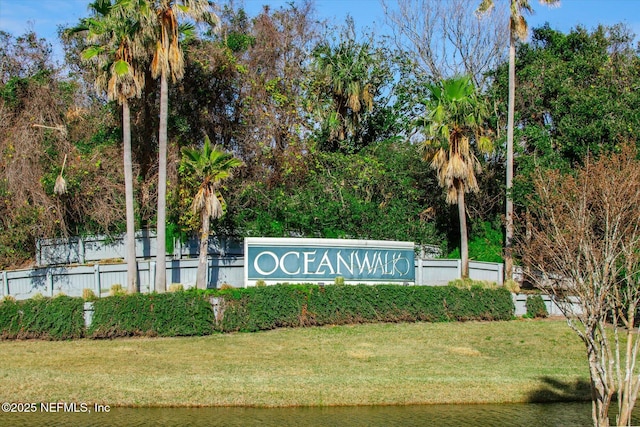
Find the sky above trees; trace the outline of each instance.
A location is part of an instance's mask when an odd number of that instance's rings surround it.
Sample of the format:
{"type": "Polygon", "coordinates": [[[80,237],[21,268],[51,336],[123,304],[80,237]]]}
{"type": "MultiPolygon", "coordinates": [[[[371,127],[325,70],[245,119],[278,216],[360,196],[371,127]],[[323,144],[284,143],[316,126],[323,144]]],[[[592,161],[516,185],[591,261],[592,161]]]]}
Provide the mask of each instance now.
{"type": "MultiPolygon", "coordinates": [[[[0,0],[0,29],[19,36],[28,30],[32,30],[52,43],[54,47],[54,56],[62,57],[62,50],[56,38],[58,25],[73,25],[88,14],[87,5],[90,0],[0,0]]],[[[538,27],[549,21],[551,28],[566,32],[580,24],[590,29],[600,24],[611,25],[622,22],[627,24],[636,34],[640,36],[640,0],[562,0],[560,7],[554,8],[541,7],[537,2],[533,2],[536,14],[527,19],[531,28],[538,27]]],[[[353,16],[357,27],[373,29],[380,34],[388,32],[381,0],[314,0],[319,19],[327,19],[341,25],[347,15],[353,16]]],[[[264,4],[274,8],[286,6],[291,0],[246,0],[234,2],[237,4],[244,3],[249,16],[256,16],[264,4]]],[[[390,8],[395,6],[396,0],[386,0],[390,8]]]]}

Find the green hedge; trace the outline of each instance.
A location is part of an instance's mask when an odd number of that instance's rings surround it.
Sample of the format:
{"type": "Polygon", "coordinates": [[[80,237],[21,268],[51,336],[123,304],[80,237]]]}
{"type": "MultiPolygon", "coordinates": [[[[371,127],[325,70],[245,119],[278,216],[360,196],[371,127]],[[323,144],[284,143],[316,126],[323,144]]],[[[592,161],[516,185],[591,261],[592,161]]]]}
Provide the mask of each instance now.
{"type": "Polygon", "coordinates": [[[87,335],[94,338],[109,338],[140,335],[151,336],[179,336],[206,335],[213,332],[213,311],[208,298],[188,292],[177,292],[160,294],[135,294],[109,297],[95,300],[93,319],[87,335]]]}
{"type": "Polygon", "coordinates": [[[543,299],[541,295],[528,295],[526,302],[526,313],[524,317],[531,318],[544,318],[548,317],[548,312],[546,306],[543,299]]]}
{"type": "Polygon", "coordinates": [[[79,298],[61,297],[50,299],[35,299],[17,302],[7,301],[0,303],[0,338],[31,338],[64,339],[84,337],[103,338],[143,335],[148,336],[181,336],[206,335],[214,332],[251,331],[267,330],[282,327],[295,327],[374,322],[407,322],[424,321],[433,322],[479,320],[507,320],[513,318],[514,307],[510,293],[505,288],[491,289],[476,287],[467,289],[450,286],[439,287],[384,285],[333,285],[324,287],[312,285],[277,285],[271,286],[213,291],[192,291],[158,294],[138,294],[106,297],[95,301],[91,327],[85,332],[83,316],[83,300],[79,298]]]}
{"type": "Polygon", "coordinates": [[[44,298],[19,301],[3,300],[0,304],[0,338],[7,339],[16,339],[33,338],[57,340],[61,340],[84,337],[83,299],[64,296],[59,296],[54,298],[44,298]]]}
{"type": "Polygon", "coordinates": [[[273,329],[279,327],[298,327],[302,326],[372,322],[425,321],[509,320],[513,317],[514,307],[511,295],[506,289],[486,289],[478,287],[463,289],[450,286],[440,287],[383,285],[329,286],[278,285],[222,292],[218,294],[220,307],[216,329],[222,331],[253,331],[273,329]]]}

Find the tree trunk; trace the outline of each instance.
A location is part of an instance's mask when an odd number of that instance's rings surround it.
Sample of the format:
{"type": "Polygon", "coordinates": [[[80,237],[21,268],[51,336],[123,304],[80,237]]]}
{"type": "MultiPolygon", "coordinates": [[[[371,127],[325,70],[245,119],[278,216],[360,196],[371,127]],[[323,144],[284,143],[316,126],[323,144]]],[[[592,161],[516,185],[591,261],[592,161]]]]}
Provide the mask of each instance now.
{"type": "Polygon", "coordinates": [[[595,374],[594,371],[598,367],[591,366],[592,361],[590,357],[591,382],[592,400],[592,416],[595,427],[609,427],[610,423],[608,414],[613,394],[608,392],[607,388],[599,377],[599,374],[595,374]]]}
{"type": "Polygon", "coordinates": [[[135,227],[134,206],[133,183],[132,151],[131,146],[130,111],[128,101],[125,100],[122,105],[123,111],[123,158],[124,168],[125,190],[126,214],[126,251],[127,273],[127,289],[129,293],[134,293],[138,292],[136,251],[135,244],[135,227]]]}
{"type": "MultiPolygon", "coordinates": [[[[616,425],[622,426],[631,425],[631,417],[632,413],[635,403],[635,399],[632,399],[629,389],[626,389],[623,395],[623,400],[618,402],[619,414],[618,412],[616,425]]],[[[626,388],[628,383],[621,385],[626,388]]],[[[625,378],[625,382],[629,380],[628,378],[625,378]]],[[[632,377],[636,377],[632,375],[632,377]]]]}
{"type": "Polygon", "coordinates": [[[464,192],[464,185],[458,181],[456,185],[457,187],[457,201],[460,227],[461,247],[460,254],[461,252],[461,259],[462,267],[461,276],[464,280],[469,277],[469,269],[468,246],[468,241],[466,219],[466,214],[464,192]]]}
{"type": "Polygon", "coordinates": [[[158,292],[166,292],[166,209],[167,153],[167,128],[168,106],[168,86],[166,73],[163,71],[161,75],[161,89],[160,102],[159,135],[158,141],[159,145],[158,178],[157,222],[157,245],[156,268],[156,277],[155,290],[158,292]]]}
{"type": "MultiPolygon", "coordinates": [[[[603,361],[601,353],[606,352],[602,348],[602,341],[598,346],[598,339],[603,340],[607,338],[599,338],[595,332],[598,326],[586,325],[587,330],[583,339],[586,345],[587,355],[590,373],[590,381],[592,397],[592,417],[595,427],[609,427],[609,410],[614,392],[609,381],[610,374],[609,369],[613,369],[613,365],[609,366],[605,359],[603,361]]],[[[606,326],[602,325],[603,329],[606,326]]]]}
{"type": "Polygon", "coordinates": [[[627,339],[625,362],[624,377],[619,385],[618,400],[618,408],[617,425],[631,425],[631,416],[637,399],[638,389],[638,376],[634,374],[634,367],[637,356],[636,351],[637,339],[634,321],[635,313],[637,313],[637,308],[634,303],[630,303],[627,318],[626,327],[626,341],[627,339]]]}
{"type": "Polygon", "coordinates": [[[515,84],[515,37],[512,31],[510,31],[509,64],[508,112],[507,135],[507,153],[506,176],[506,220],[505,251],[504,257],[505,265],[505,281],[513,278],[513,236],[514,232],[513,223],[513,201],[511,191],[512,189],[514,152],[513,154],[514,134],[515,84]]]}
{"type": "Polygon", "coordinates": [[[208,257],[208,241],[210,229],[210,216],[203,212],[202,219],[202,229],[200,238],[199,262],[197,271],[196,286],[199,289],[206,289],[208,285],[206,281],[206,273],[208,257]]]}

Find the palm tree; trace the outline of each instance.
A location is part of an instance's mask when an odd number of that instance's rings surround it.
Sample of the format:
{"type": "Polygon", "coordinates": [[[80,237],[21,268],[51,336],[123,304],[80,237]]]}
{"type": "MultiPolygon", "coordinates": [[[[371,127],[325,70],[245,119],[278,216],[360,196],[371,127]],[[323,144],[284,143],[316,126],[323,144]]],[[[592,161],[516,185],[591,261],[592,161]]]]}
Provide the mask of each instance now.
{"type": "MultiPolygon", "coordinates": [[[[505,254],[505,279],[512,279],[513,271],[513,236],[514,232],[513,219],[513,199],[511,194],[513,177],[513,156],[515,93],[515,45],[517,40],[524,40],[528,33],[528,25],[522,13],[533,13],[533,9],[528,0],[510,0],[510,18],[509,29],[510,33],[509,56],[509,76],[507,134],[507,150],[506,183],[505,254]]],[[[494,7],[495,0],[482,0],[478,9],[478,13],[485,13],[494,7]]],[[[539,0],[541,4],[552,5],[558,4],[560,0],[539,0]]]]}
{"type": "MultiPolygon", "coordinates": [[[[372,48],[370,42],[357,43],[352,33],[348,40],[341,41],[338,46],[332,46],[327,43],[321,44],[314,49],[312,65],[316,80],[311,87],[316,99],[315,112],[323,121],[322,125],[330,149],[335,150],[350,147],[344,142],[349,139],[356,140],[360,131],[362,120],[366,113],[373,110],[375,96],[383,80],[376,52],[372,48]]],[[[351,141],[351,148],[359,142],[351,141]]]]}
{"type": "Polygon", "coordinates": [[[147,28],[153,33],[152,38],[154,43],[151,70],[153,78],[160,78],[160,110],[158,148],[159,152],[158,177],[157,236],[157,257],[155,290],[163,293],[166,289],[166,196],[167,174],[167,130],[168,108],[168,84],[167,80],[169,73],[174,83],[182,78],[184,73],[184,58],[182,49],[179,44],[180,34],[178,16],[184,16],[196,20],[215,24],[219,19],[213,12],[209,0],[148,0],[150,7],[150,12],[147,16],[147,28]]]}
{"type": "Polygon", "coordinates": [[[138,291],[135,240],[135,228],[130,117],[129,99],[140,96],[144,82],[144,74],[141,63],[144,53],[140,30],[139,11],[123,0],[97,0],[89,5],[92,16],[81,20],[79,25],[68,30],[68,34],[79,33],[84,34],[89,45],[82,53],[83,59],[94,61],[97,65],[97,71],[95,85],[98,92],[106,92],[108,100],[118,102],[122,107],[123,141],[123,157],[125,181],[126,226],[127,290],[132,293],[138,291]]]}
{"type": "Polygon", "coordinates": [[[474,153],[473,145],[482,152],[492,151],[492,140],[483,134],[483,125],[488,113],[486,106],[478,96],[470,76],[464,76],[443,80],[427,87],[429,97],[426,103],[427,115],[418,122],[426,138],[423,144],[425,152],[425,160],[429,160],[436,171],[439,183],[447,192],[446,203],[458,205],[461,241],[462,277],[467,278],[469,274],[469,267],[465,201],[464,192],[478,191],[476,176],[481,170],[480,164],[474,153]]]}
{"type": "Polygon", "coordinates": [[[193,213],[200,216],[201,224],[199,262],[197,273],[196,286],[203,289],[207,287],[206,276],[208,249],[208,241],[210,233],[210,220],[222,217],[227,206],[220,191],[222,182],[231,177],[232,170],[242,164],[241,160],[215,146],[211,147],[209,138],[205,137],[204,145],[201,151],[184,147],[182,151],[182,165],[181,170],[192,175],[201,182],[191,206],[193,213]]]}

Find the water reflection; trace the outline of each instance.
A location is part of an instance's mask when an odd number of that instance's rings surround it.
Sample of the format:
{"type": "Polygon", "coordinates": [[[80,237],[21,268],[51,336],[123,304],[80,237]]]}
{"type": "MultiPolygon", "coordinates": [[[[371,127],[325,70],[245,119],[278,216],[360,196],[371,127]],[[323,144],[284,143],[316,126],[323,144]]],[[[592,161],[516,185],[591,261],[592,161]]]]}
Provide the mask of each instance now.
{"type": "MultiPolygon", "coordinates": [[[[591,425],[591,403],[555,403],[551,404],[460,405],[397,406],[309,408],[278,408],[272,409],[250,408],[112,408],[109,413],[56,413],[0,414],[0,425],[23,426],[67,426],[71,425],[92,426],[223,426],[227,427],[242,426],[348,426],[352,427],[369,426],[437,426],[441,427],[480,426],[566,427],[591,425]]],[[[634,423],[638,424],[640,418],[635,418],[634,423]]]]}

